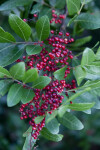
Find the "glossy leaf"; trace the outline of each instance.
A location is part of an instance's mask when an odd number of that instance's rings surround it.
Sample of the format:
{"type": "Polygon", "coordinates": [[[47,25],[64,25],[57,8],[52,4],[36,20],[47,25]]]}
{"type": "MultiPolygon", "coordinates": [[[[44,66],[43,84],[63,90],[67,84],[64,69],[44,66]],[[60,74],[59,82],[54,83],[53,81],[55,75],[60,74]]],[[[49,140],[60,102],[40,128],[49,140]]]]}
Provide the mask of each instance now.
{"type": "Polygon", "coordinates": [[[18,35],[23,39],[26,41],[28,40],[31,34],[31,29],[29,25],[16,15],[14,14],[10,14],[9,19],[9,23],[11,27],[17,35],[18,35]]]}
{"type": "Polygon", "coordinates": [[[95,106],[94,104],[93,108],[98,109],[100,109],[100,102],[98,98],[98,95],[94,92],[97,91],[99,88],[100,90],[100,87],[96,88],[97,89],[93,88],[93,90],[91,87],[91,90],[84,93],[79,96],[75,99],[74,98],[74,103],[81,103],[79,102],[84,103],[91,103],[95,102],[95,106]]]}
{"type": "Polygon", "coordinates": [[[18,84],[13,84],[10,89],[7,96],[7,103],[8,107],[10,107],[14,106],[19,103],[22,97],[22,95],[21,90],[22,86],[18,84]]]}
{"type": "Polygon", "coordinates": [[[7,103],[8,107],[10,107],[14,106],[20,102],[21,100],[23,104],[24,102],[24,104],[27,103],[32,100],[35,95],[33,91],[31,90],[33,89],[27,89],[23,88],[23,86],[19,84],[13,84],[10,89],[7,97],[7,103]]]}
{"type": "Polygon", "coordinates": [[[38,124],[43,120],[44,116],[37,116],[34,120],[36,124],[38,124]]]}
{"type": "Polygon", "coordinates": [[[86,70],[86,79],[91,80],[99,80],[100,79],[100,75],[92,74],[94,73],[89,72],[89,70],[86,70]]]}
{"type": "Polygon", "coordinates": [[[29,136],[27,136],[22,150],[28,150],[28,149],[32,150],[33,147],[36,141],[34,138],[33,139],[30,133],[29,136]]]}
{"type": "Polygon", "coordinates": [[[4,96],[6,94],[13,82],[10,80],[0,80],[0,96],[4,96]]]}
{"type": "Polygon", "coordinates": [[[23,82],[26,83],[27,83],[35,81],[38,77],[38,70],[35,68],[31,69],[30,69],[25,72],[25,77],[24,75],[23,82]]]}
{"type": "Polygon", "coordinates": [[[51,5],[52,6],[59,9],[63,9],[66,3],[66,0],[63,0],[61,3],[61,0],[52,0],[49,2],[51,5]]]}
{"type": "Polygon", "coordinates": [[[0,66],[4,66],[3,67],[8,65],[14,62],[23,54],[24,50],[24,45],[18,46],[13,45],[15,44],[9,44],[5,43],[7,44],[1,44],[0,42],[0,66]]]}
{"type": "Polygon", "coordinates": [[[42,41],[48,38],[50,31],[50,24],[49,19],[46,15],[42,17],[36,22],[36,29],[39,40],[42,41]]]}
{"type": "Polygon", "coordinates": [[[73,47],[78,47],[82,46],[88,42],[90,42],[92,38],[92,36],[88,36],[80,39],[78,39],[72,44],[70,45],[73,47]]]}
{"type": "Polygon", "coordinates": [[[59,132],[59,124],[56,118],[52,119],[49,123],[46,123],[46,127],[49,131],[50,133],[54,134],[58,134],[59,132]]]}
{"type": "Polygon", "coordinates": [[[94,102],[92,103],[76,103],[70,104],[66,107],[72,110],[79,111],[84,111],[89,109],[93,107],[95,103],[94,102]]]}
{"type": "Polygon", "coordinates": [[[37,78],[37,80],[35,80],[33,84],[33,88],[40,89],[42,89],[50,83],[51,79],[49,77],[43,76],[39,76],[41,77],[37,78]]]}
{"type": "Polygon", "coordinates": [[[27,131],[23,134],[23,137],[25,137],[29,136],[32,131],[32,126],[30,126],[27,131]]]}
{"type": "Polygon", "coordinates": [[[25,63],[23,62],[19,62],[21,63],[18,63],[14,65],[10,68],[10,73],[14,79],[22,80],[24,76],[25,72],[25,63]]]}
{"type": "Polygon", "coordinates": [[[100,60],[100,47],[99,47],[96,54],[96,60],[100,60]]]}
{"type": "Polygon", "coordinates": [[[80,66],[76,66],[74,70],[74,74],[77,81],[78,86],[81,84],[82,80],[86,77],[86,73],[85,69],[80,66]]]}
{"type": "Polygon", "coordinates": [[[17,41],[15,39],[10,33],[6,32],[0,27],[0,43],[11,43],[17,41]]]}
{"type": "Polygon", "coordinates": [[[42,47],[38,45],[29,45],[27,46],[26,47],[26,51],[28,55],[32,55],[40,53],[42,49],[42,47]]]}
{"type": "Polygon", "coordinates": [[[77,119],[76,116],[75,116],[68,112],[67,112],[62,116],[64,117],[58,117],[59,122],[64,126],[72,130],[80,130],[84,128],[83,124],[80,122],[81,121],[77,119]]]}
{"type": "Polygon", "coordinates": [[[92,14],[87,13],[83,13],[79,15],[74,21],[78,23],[82,28],[92,30],[100,28],[100,17],[92,14]]]}
{"type": "Polygon", "coordinates": [[[9,77],[7,78],[11,77],[11,75],[8,70],[7,70],[4,68],[0,66],[0,78],[9,77]]]}
{"type": "Polygon", "coordinates": [[[58,110],[58,116],[61,117],[64,115],[68,108],[67,106],[69,105],[61,105],[58,110]]]}
{"type": "Polygon", "coordinates": [[[85,86],[81,86],[84,88],[86,89],[84,89],[80,91],[79,91],[70,97],[67,101],[67,102],[64,103],[63,105],[64,105],[69,102],[74,100],[81,95],[86,92],[91,90],[91,87],[87,86],[89,87],[85,86]]]}
{"type": "Polygon", "coordinates": [[[66,0],[67,4],[67,8],[68,8],[69,15],[73,15],[79,12],[80,8],[81,1],[79,0],[66,0]]]}
{"type": "Polygon", "coordinates": [[[85,67],[86,71],[94,75],[99,76],[100,76],[100,62],[98,61],[96,62],[92,62],[91,65],[86,65],[85,67]]]}
{"type": "Polygon", "coordinates": [[[51,8],[44,5],[43,4],[39,14],[39,18],[40,18],[46,15],[46,17],[47,15],[50,21],[52,18],[52,13],[51,8]],[[45,12],[46,12],[46,13],[45,14],[45,12]]]}
{"type": "Polygon", "coordinates": [[[35,95],[32,89],[28,89],[22,88],[21,90],[22,96],[21,101],[24,105],[25,104],[29,102],[33,99],[35,95]]]}
{"type": "Polygon", "coordinates": [[[81,3],[86,4],[92,1],[93,0],[81,0],[81,3]]]}
{"type": "Polygon", "coordinates": [[[12,10],[14,8],[20,6],[28,5],[34,1],[32,0],[12,0],[14,1],[10,0],[7,0],[7,1],[3,3],[0,7],[0,11],[12,10]]]}
{"type": "Polygon", "coordinates": [[[67,25],[69,27],[71,25],[78,15],[77,13],[73,18],[70,19],[67,25]]]}
{"type": "Polygon", "coordinates": [[[63,137],[63,135],[59,134],[53,134],[49,132],[47,128],[44,127],[42,130],[41,132],[40,130],[41,135],[45,138],[52,141],[57,142],[61,141],[63,137]]]}
{"type": "Polygon", "coordinates": [[[32,9],[31,14],[38,13],[39,13],[42,7],[42,5],[38,3],[34,5],[32,9]]]}
{"type": "Polygon", "coordinates": [[[88,110],[82,111],[87,114],[91,114],[91,109],[88,110]]]}
{"type": "Polygon", "coordinates": [[[51,113],[53,114],[47,114],[46,117],[46,123],[48,123],[57,116],[58,112],[59,111],[55,110],[51,113]]]}
{"type": "Polygon", "coordinates": [[[54,77],[59,80],[63,80],[64,78],[65,72],[67,68],[67,66],[64,66],[64,67],[54,72],[54,77]]]}
{"type": "Polygon", "coordinates": [[[100,87],[100,80],[90,81],[88,80],[84,85],[83,87],[87,88],[88,87],[92,88],[90,89],[95,89],[100,87]]]}
{"type": "Polygon", "coordinates": [[[83,53],[81,63],[82,66],[86,65],[91,64],[91,61],[92,63],[95,59],[95,55],[93,51],[89,48],[86,48],[83,53]]]}

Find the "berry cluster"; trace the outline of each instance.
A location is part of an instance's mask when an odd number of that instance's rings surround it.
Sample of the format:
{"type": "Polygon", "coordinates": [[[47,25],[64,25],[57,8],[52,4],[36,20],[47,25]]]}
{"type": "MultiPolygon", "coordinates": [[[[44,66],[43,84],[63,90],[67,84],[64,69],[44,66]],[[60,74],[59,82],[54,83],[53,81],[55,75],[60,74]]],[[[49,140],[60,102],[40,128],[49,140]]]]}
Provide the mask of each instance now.
{"type": "MultiPolygon", "coordinates": [[[[32,131],[33,129],[34,133],[32,133],[32,137],[34,137],[34,139],[37,139],[38,134],[39,136],[39,131],[41,131],[45,124],[45,116],[46,112],[52,114],[52,111],[57,109],[60,105],[61,104],[63,99],[64,99],[64,96],[59,94],[65,90],[63,89],[69,90],[67,89],[72,89],[76,88],[75,84],[75,80],[72,80],[72,85],[68,84],[66,84],[65,80],[61,80],[61,81],[56,80],[54,81],[44,88],[43,90],[35,89],[35,98],[34,96],[33,100],[26,104],[22,104],[20,109],[19,111],[21,112],[21,116],[20,118],[21,120],[25,119],[30,118],[29,124],[32,126],[32,131]],[[44,116],[44,118],[41,123],[37,124],[34,121],[34,119],[38,116],[44,116]]],[[[67,91],[66,94],[68,97],[67,91]]]]}
{"type": "MultiPolygon", "coordinates": [[[[67,32],[65,36],[62,32],[57,33],[52,30],[51,31],[51,35],[47,40],[49,45],[48,45],[47,49],[45,48],[43,48],[40,54],[41,55],[32,55],[28,56],[28,61],[25,61],[25,59],[27,60],[26,56],[23,56],[23,58],[26,63],[27,68],[32,68],[37,67],[38,70],[42,70],[43,68],[43,71],[53,72],[59,69],[60,69],[59,66],[62,67],[66,66],[64,65],[69,65],[68,61],[70,60],[68,59],[73,59],[73,56],[71,51],[70,51],[66,48],[67,44],[72,43],[70,42],[74,42],[74,39],[69,37],[71,35],[67,32]],[[50,53],[48,50],[48,46],[51,51],[50,53]]],[[[71,73],[70,72],[70,68],[69,66],[65,72],[65,77],[67,77],[67,74],[71,73]]],[[[41,46],[43,46],[44,43],[42,42],[41,46]]],[[[17,62],[18,62],[22,61],[18,59],[17,62]]]]}
{"type": "MultiPolygon", "coordinates": [[[[76,87],[75,80],[72,80],[72,83],[70,84],[66,82],[66,78],[69,73],[70,75],[70,70],[71,68],[69,63],[70,61],[69,60],[73,59],[73,57],[72,52],[67,49],[69,48],[66,48],[69,43],[74,42],[74,39],[70,37],[70,35],[68,32],[64,33],[60,31],[60,32],[52,30],[51,31],[49,38],[46,41],[47,44],[45,44],[42,40],[41,44],[40,42],[36,42],[35,45],[37,44],[41,46],[42,47],[42,51],[39,53],[41,54],[31,55],[27,57],[25,56],[24,55],[22,60],[20,59],[17,60],[17,62],[24,61],[26,65],[26,69],[28,69],[37,68],[39,73],[40,73],[42,69],[43,75],[44,76],[49,76],[51,79],[51,83],[41,90],[39,89],[34,89],[35,96],[30,102],[26,104],[22,104],[20,108],[21,117],[19,118],[23,119],[21,120],[29,118],[29,123],[32,127],[32,138],[33,136],[36,140],[39,134],[39,133],[45,125],[45,121],[46,113],[52,114],[52,111],[57,109],[61,104],[63,102],[64,96],[60,93],[65,92],[65,95],[68,96],[68,92],[67,91],[71,89],[75,89],[76,87]],[[64,79],[59,81],[53,76],[53,73],[57,70],[65,66],[66,66],[67,66],[67,68],[65,72],[64,79]],[[42,116],[45,118],[38,124],[35,123],[35,118],[38,116],[42,116]]],[[[62,23],[62,19],[65,19],[65,15],[61,15],[61,14],[58,16],[55,11],[56,10],[52,10],[52,19],[50,22],[51,24],[54,20],[55,23],[62,23]]],[[[37,14],[34,14],[34,17],[37,17],[37,14]]]]}
{"type": "Polygon", "coordinates": [[[56,11],[54,10],[52,10],[52,19],[50,21],[51,25],[54,21],[56,24],[62,24],[62,20],[65,19],[65,15],[59,14],[61,15],[57,15],[56,11]]]}

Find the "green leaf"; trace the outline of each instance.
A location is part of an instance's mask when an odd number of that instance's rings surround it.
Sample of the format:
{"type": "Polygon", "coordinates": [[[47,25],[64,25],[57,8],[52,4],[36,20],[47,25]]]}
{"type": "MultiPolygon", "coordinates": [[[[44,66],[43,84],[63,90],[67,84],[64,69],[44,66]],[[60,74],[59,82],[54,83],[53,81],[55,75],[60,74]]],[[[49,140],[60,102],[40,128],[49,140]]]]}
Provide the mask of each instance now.
{"type": "Polygon", "coordinates": [[[24,50],[24,45],[18,46],[13,45],[15,44],[9,44],[5,43],[7,44],[1,44],[0,42],[0,66],[4,66],[2,67],[7,66],[10,64],[14,62],[23,54],[24,50]]]}
{"type": "Polygon", "coordinates": [[[27,131],[23,134],[23,137],[25,137],[29,136],[32,131],[32,126],[30,126],[27,131]]]}
{"type": "Polygon", "coordinates": [[[91,61],[92,63],[95,59],[95,55],[93,51],[89,48],[86,48],[83,53],[81,63],[82,66],[91,64],[91,61]]]}
{"type": "Polygon", "coordinates": [[[92,50],[96,50],[94,49],[97,48],[99,46],[100,42],[99,41],[97,42],[96,43],[92,48],[92,50]]]}
{"type": "Polygon", "coordinates": [[[8,91],[10,87],[13,82],[10,80],[0,80],[0,96],[4,96],[8,91]]]}
{"type": "Polygon", "coordinates": [[[67,109],[68,108],[72,110],[79,111],[84,111],[89,109],[93,107],[95,103],[95,102],[91,103],[76,103],[67,105],[67,109]]]}
{"type": "Polygon", "coordinates": [[[69,27],[71,25],[78,15],[77,13],[73,18],[70,19],[67,25],[69,27]]]}
{"type": "Polygon", "coordinates": [[[16,15],[14,14],[10,14],[9,19],[9,23],[11,27],[17,35],[18,35],[23,39],[26,41],[28,40],[31,34],[31,29],[29,25],[16,15]]]}
{"type": "Polygon", "coordinates": [[[36,124],[38,124],[43,120],[44,116],[37,116],[34,121],[35,121],[36,124]]]}
{"type": "Polygon", "coordinates": [[[62,9],[65,7],[66,1],[67,0],[63,0],[61,3],[61,0],[57,0],[55,6],[55,8],[62,9]]]}
{"type": "Polygon", "coordinates": [[[38,13],[39,13],[42,7],[42,5],[38,3],[34,5],[32,9],[31,14],[38,13]]]}
{"type": "Polygon", "coordinates": [[[47,114],[46,117],[46,121],[44,122],[48,123],[57,116],[58,112],[59,111],[55,110],[51,113],[53,114],[47,114]]]}
{"type": "Polygon", "coordinates": [[[36,29],[39,40],[42,41],[48,38],[50,31],[50,24],[48,16],[44,15],[46,16],[41,17],[36,23],[36,29]]]}
{"type": "Polygon", "coordinates": [[[33,147],[36,141],[34,138],[33,139],[30,133],[29,136],[27,136],[22,150],[28,150],[28,149],[32,150],[33,147]]]}
{"type": "Polygon", "coordinates": [[[49,20],[51,20],[52,19],[52,11],[51,11],[51,8],[44,5],[43,4],[39,14],[39,18],[41,18],[42,16],[45,16],[45,14],[46,14],[46,16],[48,16],[49,20]],[[45,13],[46,12],[46,13],[45,13]]]}
{"type": "Polygon", "coordinates": [[[74,21],[78,23],[82,28],[92,30],[100,28],[100,17],[97,16],[92,14],[87,13],[83,13],[79,15],[74,21]]]}
{"type": "Polygon", "coordinates": [[[77,119],[79,118],[75,118],[77,117],[68,112],[67,112],[62,116],[64,117],[58,117],[59,122],[64,126],[72,130],[81,130],[85,127],[83,125],[80,121],[80,120],[77,119]]]}
{"type": "Polygon", "coordinates": [[[4,31],[2,27],[0,27],[0,43],[11,43],[16,41],[14,37],[9,33],[4,31]]]}
{"type": "Polygon", "coordinates": [[[58,110],[58,116],[61,117],[64,115],[67,109],[67,106],[69,105],[61,105],[58,110]]]}
{"type": "Polygon", "coordinates": [[[19,84],[13,84],[10,89],[7,97],[7,103],[8,107],[10,107],[14,106],[20,102],[21,100],[23,104],[24,102],[24,104],[27,103],[32,100],[35,95],[33,91],[31,90],[33,89],[27,89],[23,88],[23,86],[19,84]]]}
{"type": "Polygon", "coordinates": [[[22,95],[21,90],[22,86],[18,84],[13,84],[10,89],[7,96],[7,103],[8,107],[10,107],[14,106],[19,103],[22,97],[22,95]]]}
{"type": "Polygon", "coordinates": [[[57,142],[61,141],[63,137],[63,135],[59,134],[53,134],[49,132],[47,128],[44,127],[42,130],[41,132],[40,130],[41,135],[45,138],[52,141],[57,142]]]}
{"type": "Polygon", "coordinates": [[[21,63],[18,63],[14,65],[10,68],[10,73],[13,77],[14,78],[20,80],[22,80],[24,76],[25,72],[25,63],[23,62],[19,62],[21,63]]]}
{"type": "Polygon", "coordinates": [[[86,4],[92,1],[93,0],[81,0],[81,3],[86,4]]]}
{"type": "Polygon", "coordinates": [[[79,96],[84,93],[91,90],[91,87],[87,86],[89,87],[85,86],[82,86],[82,88],[86,88],[84,90],[80,91],[77,92],[79,93],[76,93],[70,97],[67,101],[67,102],[64,103],[63,105],[64,105],[69,102],[74,100],[79,96]]]}
{"type": "Polygon", "coordinates": [[[11,75],[8,70],[7,70],[4,68],[0,66],[0,78],[9,77],[7,78],[11,77],[11,75]]]}
{"type": "Polygon", "coordinates": [[[35,81],[38,77],[38,70],[35,68],[31,69],[30,69],[25,72],[25,77],[24,75],[23,82],[26,83],[27,83],[35,81]]]}
{"type": "MultiPolygon", "coordinates": [[[[75,99],[74,98],[74,103],[81,103],[79,102],[84,103],[90,103],[95,102],[95,106],[94,104],[93,108],[100,109],[100,103],[97,93],[94,92],[97,91],[99,89],[100,91],[100,87],[98,84],[99,88],[98,86],[95,90],[95,88],[91,88],[91,90],[82,94],[75,99]]],[[[77,91],[76,93],[78,93],[77,91]]],[[[88,85],[87,84],[87,86],[88,86],[88,85]]],[[[85,87],[85,86],[84,85],[84,87],[85,87]]]]}
{"type": "Polygon", "coordinates": [[[26,51],[28,55],[40,54],[39,53],[41,52],[42,48],[41,46],[37,45],[30,45],[26,46],[26,51]]]}
{"type": "Polygon", "coordinates": [[[89,72],[89,70],[86,70],[86,77],[84,78],[91,80],[96,80],[100,79],[100,75],[97,75],[89,72]]]}
{"type": "Polygon", "coordinates": [[[82,111],[87,114],[91,114],[91,109],[88,110],[82,111]]]}
{"type": "Polygon", "coordinates": [[[100,47],[99,47],[96,54],[96,60],[100,60],[100,47]]]}
{"type": "Polygon", "coordinates": [[[63,80],[65,75],[65,72],[67,68],[67,66],[64,66],[64,67],[54,72],[54,77],[59,80],[63,80]]]}
{"type": "Polygon", "coordinates": [[[79,0],[66,0],[67,4],[67,8],[68,8],[69,15],[73,15],[79,12],[80,8],[81,1],[79,0]]]}
{"type": "Polygon", "coordinates": [[[86,88],[89,87],[92,89],[95,89],[100,88],[100,80],[90,81],[89,80],[82,86],[86,88]]]}
{"type": "Polygon", "coordinates": [[[61,0],[52,0],[48,3],[52,4],[50,5],[54,7],[54,8],[63,9],[65,7],[66,1],[67,0],[63,0],[61,3],[61,0]]]}
{"type": "Polygon", "coordinates": [[[92,38],[92,36],[88,36],[80,39],[78,39],[72,44],[70,45],[73,47],[78,47],[82,46],[88,42],[90,42],[92,38]]]}
{"type": "Polygon", "coordinates": [[[29,102],[33,99],[35,95],[32,89],[28,89],[22,88],[21,90],[22,96],[21,101],[24,105],[25,104],[29,102]]]}
{"type": "Polygon", "coordinates": [[[81,84],[82,80],[86,77],[86,73],[85,69],[80,66],[76,66],[74,70],[74,74],[77,81],[78,86],[81,84]]]}
{"type": "Polygon", "coordinates": [[[90,73],[94,75],[99,76],[100,79],[100,62],[99,61],[97,62],[92,62],[91,65],[86,65],[85,68],[86,72],[90,73]]]}
{"type": "Polygon", "coordinates": [[[11,10],[16,7],[21,6],[28,5],[34,1],[32,0],[15,0],[11,1],[13,0],[9,0],[5,2],[0,6],[0,11],[11,10]]]}
{"type": "Polygon", "coordinates": [[[49,123],[46,123],[46,127],[49,131],[50,133],[54,134],[58,134],[59,132],[59,124],[56,118],[52,119],[49,123]]]}
{"type": "Polygon", "coordinates": [[[33,84],[33,88],[39,89],[43,89],[45,87],[50,83],[51,79],[49,77],[43,76],[39,76],[41,77],[37,78],[37,80],[35,80],[33,84]]]}

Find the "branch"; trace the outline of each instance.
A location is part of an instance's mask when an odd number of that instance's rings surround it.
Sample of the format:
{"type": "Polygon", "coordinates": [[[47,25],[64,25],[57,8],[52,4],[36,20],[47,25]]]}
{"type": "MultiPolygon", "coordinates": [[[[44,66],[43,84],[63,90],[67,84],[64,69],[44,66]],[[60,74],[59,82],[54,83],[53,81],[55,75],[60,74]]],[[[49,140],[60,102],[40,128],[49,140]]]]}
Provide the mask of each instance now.
{"type": "Polygon", "coordinates": [[[11,78],[0,78],[0,80],[12,80],[17,83],[19,83],[23,86],[27,87],[28,89],[32,89],[34,92],[34,88],[30,87],[29,85],[25,84],[22,82],[18,80],[11,78]]]}
{"type": "Polygon", "coordinates": [[[62,24],[60,28],[60,31],[64,31],[66,26],[65,26],[67,14],[68,14],[67,5],[65,7],[65,12],[64,13],[65,19],[63,19],[62,24]]]}

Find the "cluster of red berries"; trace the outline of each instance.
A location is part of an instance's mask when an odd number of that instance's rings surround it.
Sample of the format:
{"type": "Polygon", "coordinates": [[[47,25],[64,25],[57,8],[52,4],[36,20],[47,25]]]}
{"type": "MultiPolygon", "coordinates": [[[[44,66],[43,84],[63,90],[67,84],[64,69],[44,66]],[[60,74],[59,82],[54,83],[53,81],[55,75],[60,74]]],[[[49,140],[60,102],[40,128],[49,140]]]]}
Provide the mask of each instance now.
{"type": "MultiPolygon", "coordinates": [[[[49,46],[51,50],[51,52],[48,51],[48,45],[47,48],[43,48],[39,55],[32,55],[28,56],[28,61],[26,61],[26,64],[27,68],[32,68],[36,67],[38,70],[42,70],[43,68],[43,71],[53,72],[61,68],[58,67],[64,67],[66,65],[68,66],[69,65],[68,61],[70,60],[68,59],[73,59],[73,57],[72,52],[67,49],[66,46],[68,44],[75,41],[74,40],[73,38],[70,38],[70,34],[67,32],[65,36],[62,32],[57,33],[52,30],[51,31],[51,36],[47,39],[48,43],[51,46],[49,46]]],[[[67,70],[65,72],[65,77],[67,77],[67,74],[71,73],[70,72],[70,67],[67,67],[67,70]]],[[[26,58],[27,60],[26,56],[23,56],[24,62],[25,60],[26,58]]],[[[17,62],[18,62],[22,61],[18,59],[17,62]]],[[[43,45],[43,41],[41,45],[42,47],[43,45]]]]}
{"type": "MultiPolygon", "coordinates": [[[[51,30],[51,33],[48,39],[47,40],[48,44],[46,45],[42,40],[41,44],[40,42],[36,42],[35,45],[37,44],[41,46],[42,47],[42,51],[39,53],[41,54],[31,55],[27,57],[25,56],[24,55],[22,60],[20,59],[17,60],[17,62],[24,61],[26,65],[26,69],[28,69],[37,68],[39,73],[40,73],[42,69],[43,73],[43,76],[51,76],[51,83],[41,90],[39,89],[34,89],[35,96],[30,102],[26,104],[22,104],[19,111],[21,112],[21,117],[19,117],[23,120],[24,119],[30,118],[29,121],[29,123],[32,127],[32,137],[34,137],[34,139],[37,139],[39,132],[45,125],[45,118],[46,113],[52,114],[52,111],[57,109],[61,104],[64,98],[64,96],[60,93],[65,92],[66,96],[68,96],[68,90],[75,89],[76,87],[75,80],[72,80],[72,84],[66,83],[66,78],[69,73],[70,75],[70,70],[71,68],[69,64],[69,60],[73,59],[73,56],[71,51],[70,51],[66,48],[69,43],[74,42],[74,39],[70,37],[70,35],[68,32],[64,33],[51,30]],[[65,66],[67,65],[67,68],[65,72],[64,80],[63,80],[57,81],[59,80],[55,79],[53,73],[57,70],[65,66]],[[35,118],[38,116],[44,116],[44,119],[38,124],[35,123],[35,118]]],[[[62,19],[65,19],[65,16],[60,14],[59,17],[56,13],[55,10],[52,10],[52,19],[50,22],[51,24],[54,20],[55,23],[62,23],[62,19]]],[[[37,17],[37,14],[34,14],[34,17],[37,17]]]]}
{"type": "Polygon", "coordinates": [[[52,20],[51,18],[50,23],[56,22],[54,23],[58,24],[62,24],[62,20],[65,19],[65,15],[59,14],[61,15],[57,15],[56,11],[54,10],[52,10],[52,20]]]}
{"type": "MultiPolygon", "coordinates": [[[[41,131],[45,124],[45,116],[46,112],[52,114],[52,111],[57,109],[60,105],[61,104],[63,99],[64,99],[64,96],[59,94],[65,90],[63,89],[69,90],[67,89],[72,89],[76,88],[75,84],[75,80],[72,80],[72,85],[68,84],[66,84],[65,80],[61,80],[61,81],[56,80],[52,82],[48,85],[42,90],[38,89],[35,89],[35,98],[34,96],[33,100],[26,104],[22,104],[20,110],[19,110],[21,113],[21,120],[25,119],[30,118],[29,124],[32,126],[32,131],[33,129],[34,133],[32,133],[32,137],[34,137],[34,139],[37,139],[38,134],[39,136],[39,131],[41,131]],[[37,124],[34,121],[37,116],[44,116],[44,118],[41,123],[37,124]]],[[[68,97],[67,91],[66,94],[68,97]]]]}
{"type": "Polygon", "coordinates": [[[21,117],[20,118],[21,120],[29,118],[31,118],[31,121],[30,119],[29,123],[32,127],[32,137],[34,137],[34,139],[38,139],[37,138],[39,134],[39,131],[41,131],[45,124],[45,116],[44,119],[40,122],[42,123],[36,124],[34,121],[34,120],[37,115],[35,110],[34,109],[34,105],[33,107],[32,102],[24,104],[22,104],[20,110],[19,110],[21,113],[21,117]]]}

